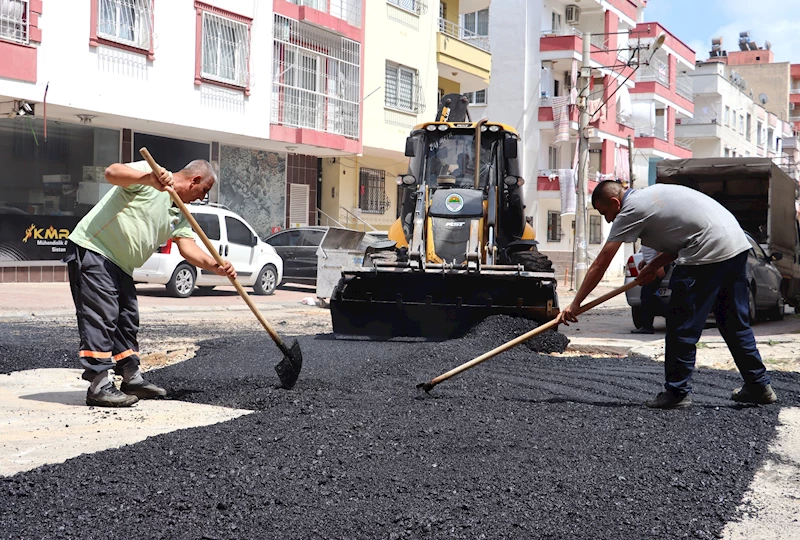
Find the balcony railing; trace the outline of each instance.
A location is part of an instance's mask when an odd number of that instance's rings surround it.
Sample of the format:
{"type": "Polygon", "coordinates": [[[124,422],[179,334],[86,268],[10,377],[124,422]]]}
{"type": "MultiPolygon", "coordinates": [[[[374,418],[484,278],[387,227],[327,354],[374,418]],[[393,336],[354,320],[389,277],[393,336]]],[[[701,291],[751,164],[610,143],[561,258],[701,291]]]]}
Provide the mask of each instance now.
{"type": "Polygon", "coordinates": [[[597,47],[602,50],[608,50],[608,36],[603,35],[599,34],[592,34],[590,40],[591,44],[597,47]]]}
{"type": "Polygon", "coordinates": [[[693,86],[692,79],[685,75],[681,73],[676,79],[676,92],[682,97],[690,101],[693,101],[693,86]]]}
{"type": "Polygon", "coordinates": [[[790,94],[800,94],[800,88],[791,88],[790,90],[790,94]]]}
{"type": "Polygon", "coordinates": [[[798,115],[793,115],[789,117],[789,121],[792,122],[800,122],[800,116],[798,115]]]}
{"type": "Polygon", "coordinates": [[[490,52],[490,46],[489,37],[478,34],[443,18],[439,18],[439,32],[451,37],[459,40],[487,52],[490,52]]]}
{"type": "Polygon", "coordinates": [[[647,65],[638,71],[637,76],[637,82],[658,82],[669,89],[669,69],[666,63],[657,59],[653,59],[648,67],[647,65]]]}
{"type": "Polygon", "coordinates": [[[291,3],[300,6],[309,7],[343,20],[355,27],[361,27],[362,0],[338,0],[334,2],[327,0],[287,0],[291,3]]]}
{"type": "Polygon", "coordinates": [[[665,129],[658,127],[653,128],[636,128],[636,137],[654,137],[666,141],[667,139],[667,133],[665,129]]]}
{"type": "Polygon", "coordinates": [[[576,28],[568,25],[563,27],[547,30],[542,31],[542,37],[563,36],[582,36],[582,32],[576,28]]]}

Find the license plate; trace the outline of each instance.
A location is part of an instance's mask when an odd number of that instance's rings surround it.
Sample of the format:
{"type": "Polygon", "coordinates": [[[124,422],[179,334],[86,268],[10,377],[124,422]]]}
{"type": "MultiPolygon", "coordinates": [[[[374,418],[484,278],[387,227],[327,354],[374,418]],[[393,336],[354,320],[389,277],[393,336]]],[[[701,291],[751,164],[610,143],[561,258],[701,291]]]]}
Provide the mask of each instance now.
{"type": "Polygon", "coordinates": [[[665,296],[669,294],[670,293],[670,289],[668,288],[660,288],[658,292],[658,295],[661,296],[665,296]]]}

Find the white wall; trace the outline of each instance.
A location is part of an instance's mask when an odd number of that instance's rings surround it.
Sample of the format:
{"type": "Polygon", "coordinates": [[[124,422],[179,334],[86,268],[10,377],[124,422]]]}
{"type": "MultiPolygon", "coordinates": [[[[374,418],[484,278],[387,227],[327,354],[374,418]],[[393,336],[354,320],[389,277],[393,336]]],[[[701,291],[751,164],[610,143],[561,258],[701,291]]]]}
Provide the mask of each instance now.
{"type": "Polygon", "coordinates": [[[527,216],[537,216],[536,181],[538,171],[539,133],[538,126],[539,80],[540,74],[539,49],[542,9],[538,3],[525,0],[506,0],[492,3],[489,32],[493,54],[487,111],[487,116],[494,121],[505,123],[517,129],[522,139],[522,173],[526,183],[523,189],[527,216]]]}
{"type": "Polygon", "coordinates": [[[90,47],[90,2],[48,2],[40,23],[44,38],[38,50],[38,82],[34,84],[8,80],[0,81],[0,94],[41,103],[48,82],[48,118],[77,121],[77,113],[95,114],[92,125],[111,128],[132,127],[140,131],[204,140],[212,133],[223,134],[214,138],[223,142],[243,142],[242,137],[269,138],[272,58],[272,2],[254,2],[250,0],[210,0],[210,4],[254,19],[250,49],[251,95],[245,98],[242,92],[229,92],[209,85],[195,86],[196,11],[192,2],[155,2],[153,39],[155,60],[149,61],[142,55],[104,46],[90,47]],[[130,124],[122,126],[126,119],[130,124]]]}

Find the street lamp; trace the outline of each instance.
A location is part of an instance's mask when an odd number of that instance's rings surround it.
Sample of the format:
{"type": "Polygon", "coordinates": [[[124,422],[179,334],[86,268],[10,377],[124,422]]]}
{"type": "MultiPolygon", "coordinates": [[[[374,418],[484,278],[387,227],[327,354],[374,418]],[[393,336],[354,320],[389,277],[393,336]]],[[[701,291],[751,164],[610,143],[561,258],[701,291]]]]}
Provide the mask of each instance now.
{"type": "MultiPolygon", "coordinates": [[[[580,70],[578,108],[580,112],[578,133],[579,149],[578,175],[576,205],[575,242],[573,248],[575,252],[575,267],[573,271],[576,288],[580,288],[588,270],[587,241],[587,211],[589,148],[588,128],[590,120],[588,109],[589,85],[591,78],[591,33],[584,33],[582,44],[582,65],[580,70]]],[[[657,50],[663,45],[666,37],[662,32],[649,47],[651,53],[646,63],[649,64],[657,50]]],[[[636,71],[642,65],[642,61],[637,61],[637,65],[629,75],[618,85],[617,89],[627,81],[636,71]]],[[[619,50],[633,50],[640,52],[643,47],[628,48],[619,50]]],[[[608,96],[602,106],[616,93],[616,89],[612,94],[608,96]]],[[[630,66],[631,58],[625,65],[630,66]]]]}

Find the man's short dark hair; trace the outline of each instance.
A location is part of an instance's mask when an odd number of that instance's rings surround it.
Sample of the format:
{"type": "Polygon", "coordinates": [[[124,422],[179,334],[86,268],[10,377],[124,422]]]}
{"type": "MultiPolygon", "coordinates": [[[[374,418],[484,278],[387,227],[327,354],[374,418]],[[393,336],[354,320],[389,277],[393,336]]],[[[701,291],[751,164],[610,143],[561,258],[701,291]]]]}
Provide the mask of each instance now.
{"type": "Polygon", "coordinates": [[[216,182],[217,178],[212,166],[208,161],[200,159],[192,161],[185,166],[181,172],[189,178],[197,176],[201,176],[203,180],[201,181],[204,183],[210,180],[216,182]]]}
{"type": "Polygon", "coordinates": [[[624,195],[625,190],[621,183],[614,180],[606,180],[599,183],[592,193],[592,205],[596,210],[598,203],[608,200],[615,197],[621,200],[624,195]]]}

